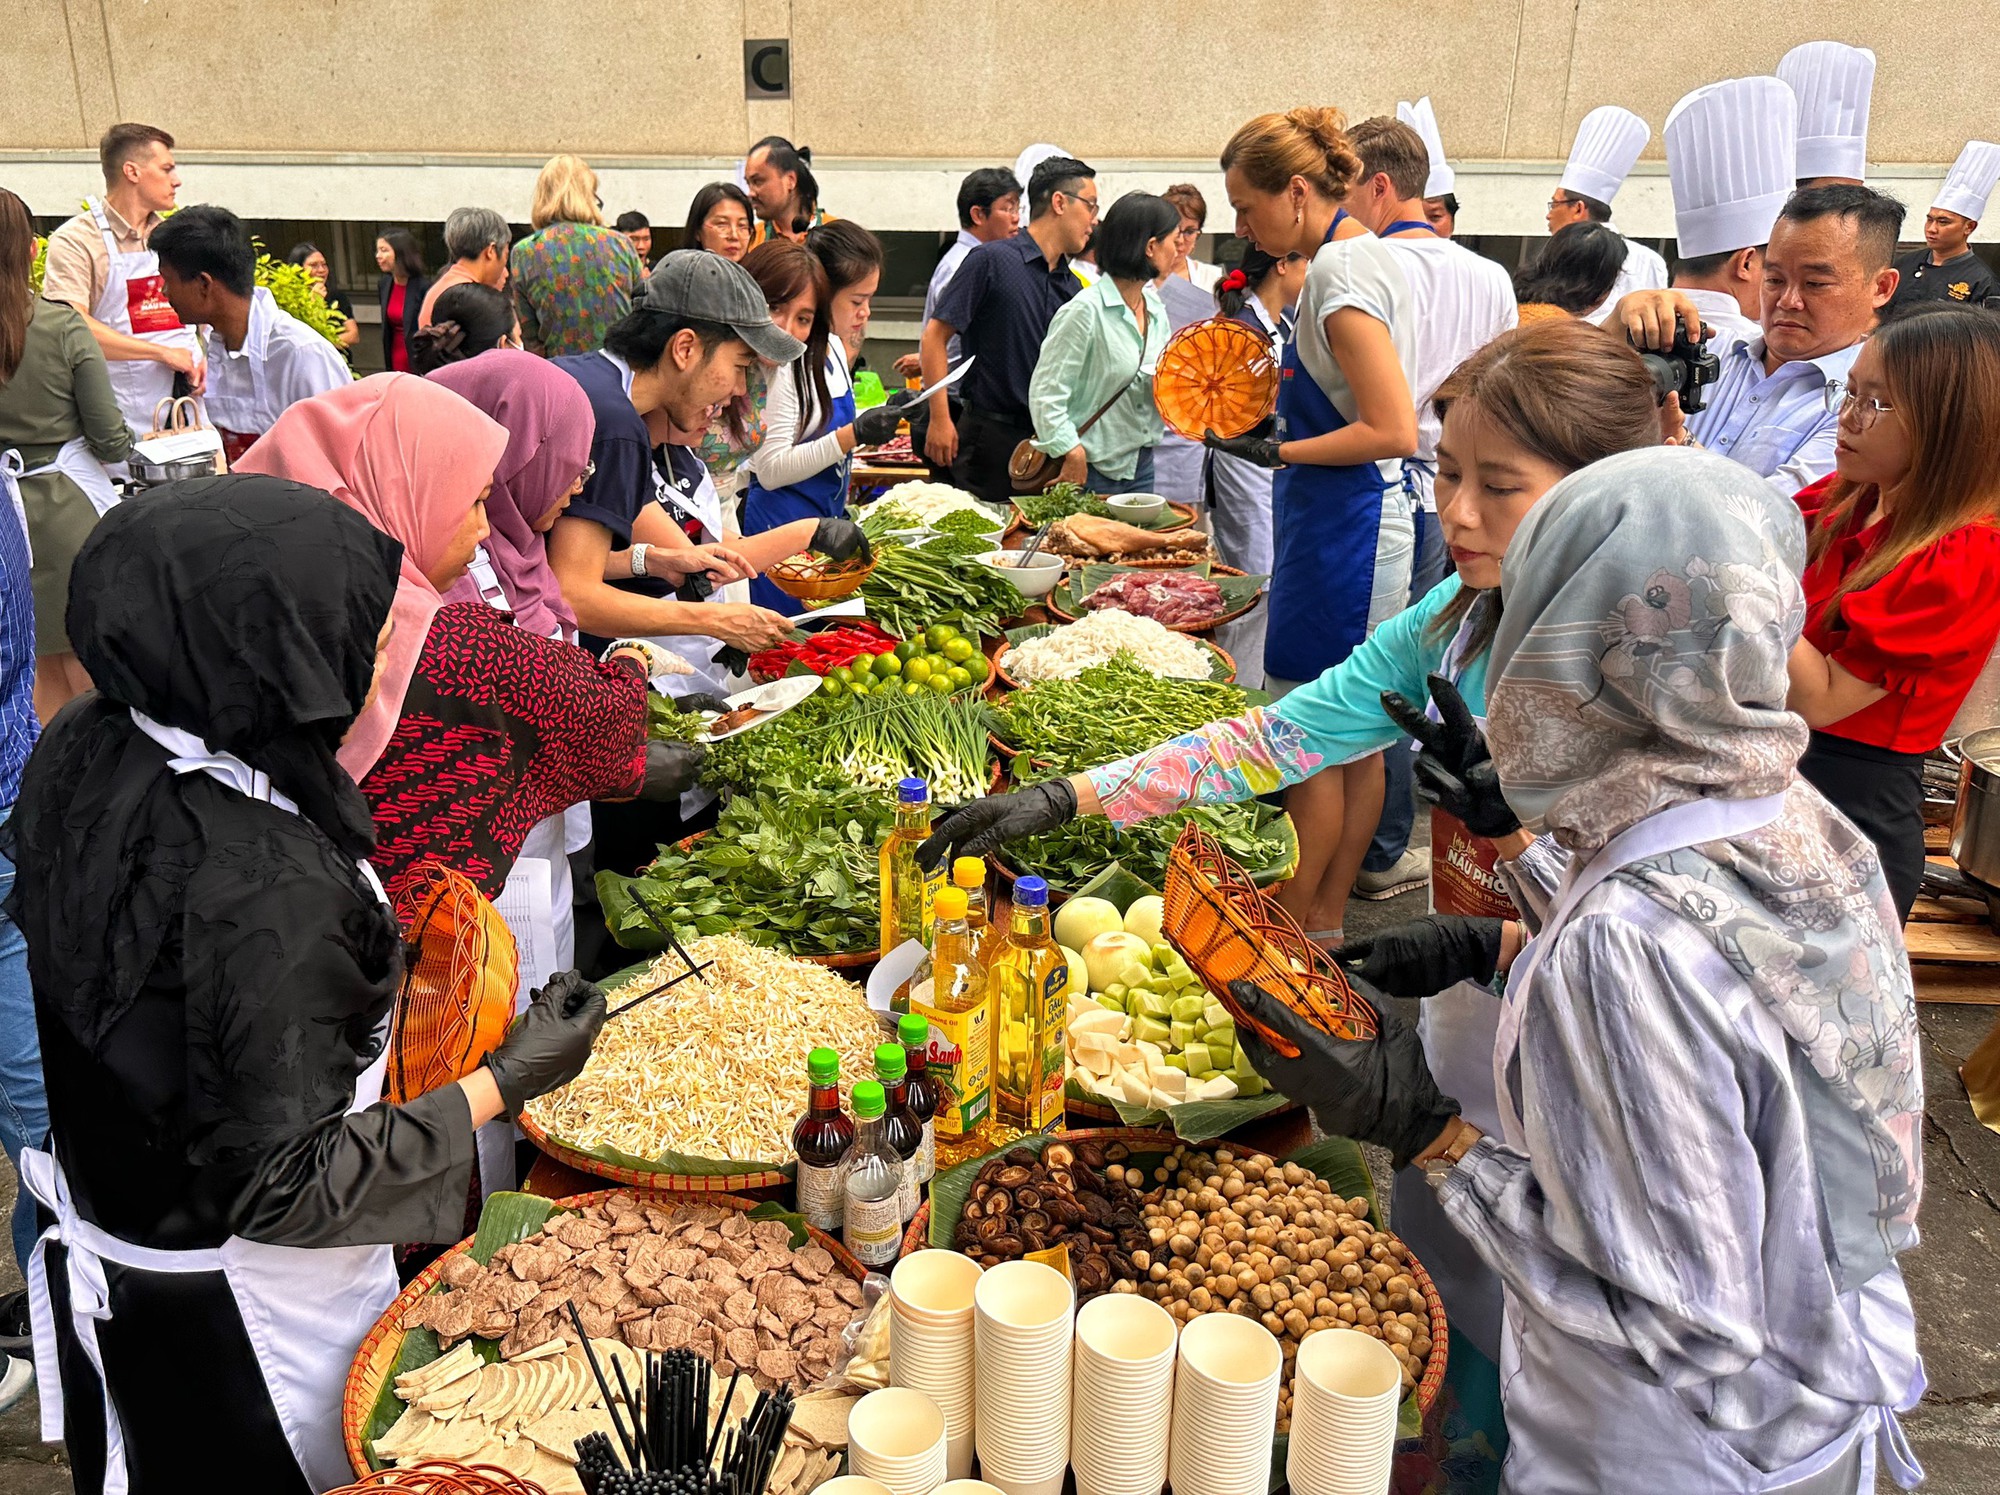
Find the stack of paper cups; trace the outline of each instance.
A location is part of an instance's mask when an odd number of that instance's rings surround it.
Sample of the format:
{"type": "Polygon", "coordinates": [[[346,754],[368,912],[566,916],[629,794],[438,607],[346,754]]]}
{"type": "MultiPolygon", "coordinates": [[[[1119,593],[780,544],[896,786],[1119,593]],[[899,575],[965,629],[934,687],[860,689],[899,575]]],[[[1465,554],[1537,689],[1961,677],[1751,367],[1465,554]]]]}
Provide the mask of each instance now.
{"type": "Polygon", "coordinates": [[[894,1495],[930,1495],[946,1478],[946,1443],[944,1418],[935,1404],[920,1391],[892,1387],[865,1394],[851,1409],[848,1427],[849,1471],[877,1482],[894,1495]]]}
{"type": "Polygon", "coordinates": [[[1060,1495],[1069,1458],[1073,1298],[1069,1280],[1052,1268],[1034,1261],[1005,1262],[984,1272],[975,1289],[975,1386],[977,1446],[983,1477],[1009,1495],[1060,1495]]]}
{"type": "Polygon", "coordinates": [[[1159,1304],[1133,1294],[1105,1294],[1084,1305],[1077,1313],[1073,1376],[1071,1457],[1079,1495],[1158,1495],[1166,1479],[1177,1331],[1173,1318],[1159,1304]]]}
{"type": "Polygon", "coordinates": [[[983,1270],[973,1259],[954,1251],[924,1250],[899,1260],[891,1275],[890,1385],[921,1391],[937,1405],[945,1420],[947,1443],[947,1473],[952,1480],[962,1480],[971,1473],[975,1434],[974,1291],[983,1270]]]}
{"type": "Polygon", "coordinates": [[[1292,1416],[1287,1472],[1294,1495],[1384,1495],[1389,1485],[1401,1388],[1401,1364],[1381,1340],[1357,1331],[1335,1329],[1311,1333],[1300,1344],[1295,1361],[1292,1416]]]}
{"type": "Polygon", "coordinates": [[[854,1475],[842,1475],[826,1481],[814,1488],[813,1495],[890,1495],[885,1487],[874,1480],[854,1475]]]}
{"type": "Polygon", "coordinates": [[[1169,1454],[1169,1479],[1176,1495],[1267,1495],[1283,1356],[1278,1341],[1261,1323],[1241,1315],[1218,1312],[1197,1316],[1182,1329],[1175,1379],[1169,1454]]]}

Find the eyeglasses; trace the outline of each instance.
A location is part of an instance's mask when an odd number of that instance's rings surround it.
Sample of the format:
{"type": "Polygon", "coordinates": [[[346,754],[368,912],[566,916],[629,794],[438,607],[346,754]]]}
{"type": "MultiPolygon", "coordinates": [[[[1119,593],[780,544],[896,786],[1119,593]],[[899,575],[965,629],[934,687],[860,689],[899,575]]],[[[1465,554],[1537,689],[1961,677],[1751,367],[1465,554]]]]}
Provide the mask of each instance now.
{"type": "Polygon", "coordinates": [[[1190,225],[1184,225],[1176,230],[1174,238],[1192,241],[1199,235],[1200,231],[1198,227],[1190,225]]]}
{"type": "Polygon", "coordinates": [[[1070,197],[1070,200],[1087,209],[1090,216],[1094,219],[1099,215],[1100,207],[1099,201],[1096,197],[1086,198],[1079,195],[1070,197]]]}
{"type": "Polygon", "coordinates": [[[587,484],[595,475],[597,468],[594,461],[588,461],[578,480],[578,484],[587,484]]]}
{"type": "Polygon", "coordinates": [[[1560,195],[1552,196],[1546,207],[1551,211],[1571,205],[1570,200],[1560,195]]]}
{"type": "Polygon", "coordinates": [[[1844,422],[1852,414],[1852,424],[1858,429],[1869,429],[1884,413],[1892,413],[1895,407],[1875,398],[1856,394],[1839,382],[1831,382],[1825,388],[1825,404],[1828,411],[1844,422]]]}

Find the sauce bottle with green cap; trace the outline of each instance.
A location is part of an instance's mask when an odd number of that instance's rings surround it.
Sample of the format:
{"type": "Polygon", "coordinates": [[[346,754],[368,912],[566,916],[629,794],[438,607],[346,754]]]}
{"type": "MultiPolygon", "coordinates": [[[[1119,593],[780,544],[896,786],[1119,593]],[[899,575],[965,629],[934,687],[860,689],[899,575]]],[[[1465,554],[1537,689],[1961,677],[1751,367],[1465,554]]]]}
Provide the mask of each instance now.
{"type": "Polygon", "coordinates": [[[903,1170],[899,1206],[905,1223],[913,1217],[921,1198],[918,1155],[922,1142],[923,1126],[910,1107],[907,1090],[907,1055],[899,1042],[885,1042],[876,1048],[876,1076],[884,1090],[887,1101],[884,1134],[900,1160],[903,1170]]]}
{"type": "Polygon", "coordinates": [[[841,1229],[843,1212],[842,1182],[845,1164],[856,1137],[855,1122],[842,1112],[839,1093],[839,1053],[830,1047],[815,1047],[808,1056],[809,1107],[794,1128],[792,1142],[797,1159],[797,1191],[799,1211],[812,1226],[833,1234],[841,1229]]]}
{"type": "MultiPolygon", "coordinates": [[[[905,1052],[907,1069],[906,1096],[910,1112],[920,1121],[922,1134],[917,1157],[919,1186],[928,1184],[935,1173],[935,1120],[943,1100],[943,1090],[938,1078],[929,1071],[930,1023],[924,1015],[913,1012],[900,1017],[897,1036],[905,1052]]],[[[944,909],[946,897],[954,890],[946,889],[940,895],[939,908],[944,909]]],[[[941,912],[939,923],[941,930],[945,921],[941,912]]]]}
{"type": "Polygon", "coordinates": [[[884,1269],[892,1267],[899,1256],[903,1222],[899,1203],[904,1165],[885,1134],[887,1099],[881,1083],[863,1080],[854,1085],[850,1099],[858,1128],[843,1180],[843,1242],[850,1253],[866,1267],[884,1269]]]}

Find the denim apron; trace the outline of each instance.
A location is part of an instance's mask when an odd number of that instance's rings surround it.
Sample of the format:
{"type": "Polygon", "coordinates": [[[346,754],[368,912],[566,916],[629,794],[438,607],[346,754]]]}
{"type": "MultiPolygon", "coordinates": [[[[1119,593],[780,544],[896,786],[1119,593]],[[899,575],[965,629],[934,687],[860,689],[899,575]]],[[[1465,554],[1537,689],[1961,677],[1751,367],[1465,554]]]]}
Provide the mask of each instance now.
{"type": "MultiPolygon", "coordinates": [[[[797,483],[776,489],[765,489],[753,473],[743,501],[742,528],[745,537],[770,531],[792,521],[846,516],[851,456],[843,456],[839,461],[797,483]]],[[[789,616],[797,603],[760,575],[750,585],[751,602],[789,616]]],[[[846,391],[832,398],[830,414],[814,434],[818,435],[852,423],[858,411],[851,385],[846,391]]]]}

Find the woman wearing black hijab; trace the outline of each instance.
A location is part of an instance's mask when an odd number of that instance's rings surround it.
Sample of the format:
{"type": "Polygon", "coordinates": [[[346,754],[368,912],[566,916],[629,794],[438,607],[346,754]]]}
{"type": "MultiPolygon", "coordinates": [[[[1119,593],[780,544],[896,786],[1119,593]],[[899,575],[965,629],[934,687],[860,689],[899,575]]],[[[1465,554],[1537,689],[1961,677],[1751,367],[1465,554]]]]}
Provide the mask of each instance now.
{"type": "Polygon", "coordinates": [[[456,1239],[474,1162],[473,1129],[576,1075],[605,1016],[602,995],[568,974],[551,982],[481,1069],[399,1107],[379,1101],[386,1024],[402,971],[399,935],[364,859],[373,845],[370,810],[334,753],[372,691],[396,582],[401,546],[320,491],[271,478],[233,475],[178,484],[106,514],[74,563],[70,636],[98,687],[51,722],[29,764],[8,833],[20,871],[9,910],[26,935],[49,1093],[53,1154],[26,1153],[23,1178],[59,1222],[44,1236],[30,1281],[46,1437],[65,1437],[80,1491],[181,1489],[198,1461],[226,1460],[234,1488],[289,1492],[323,1489],[349,1478],[339,1433],[341,1383],[358,1343],[398,1290],[387,1243],[456,1239]]]}

